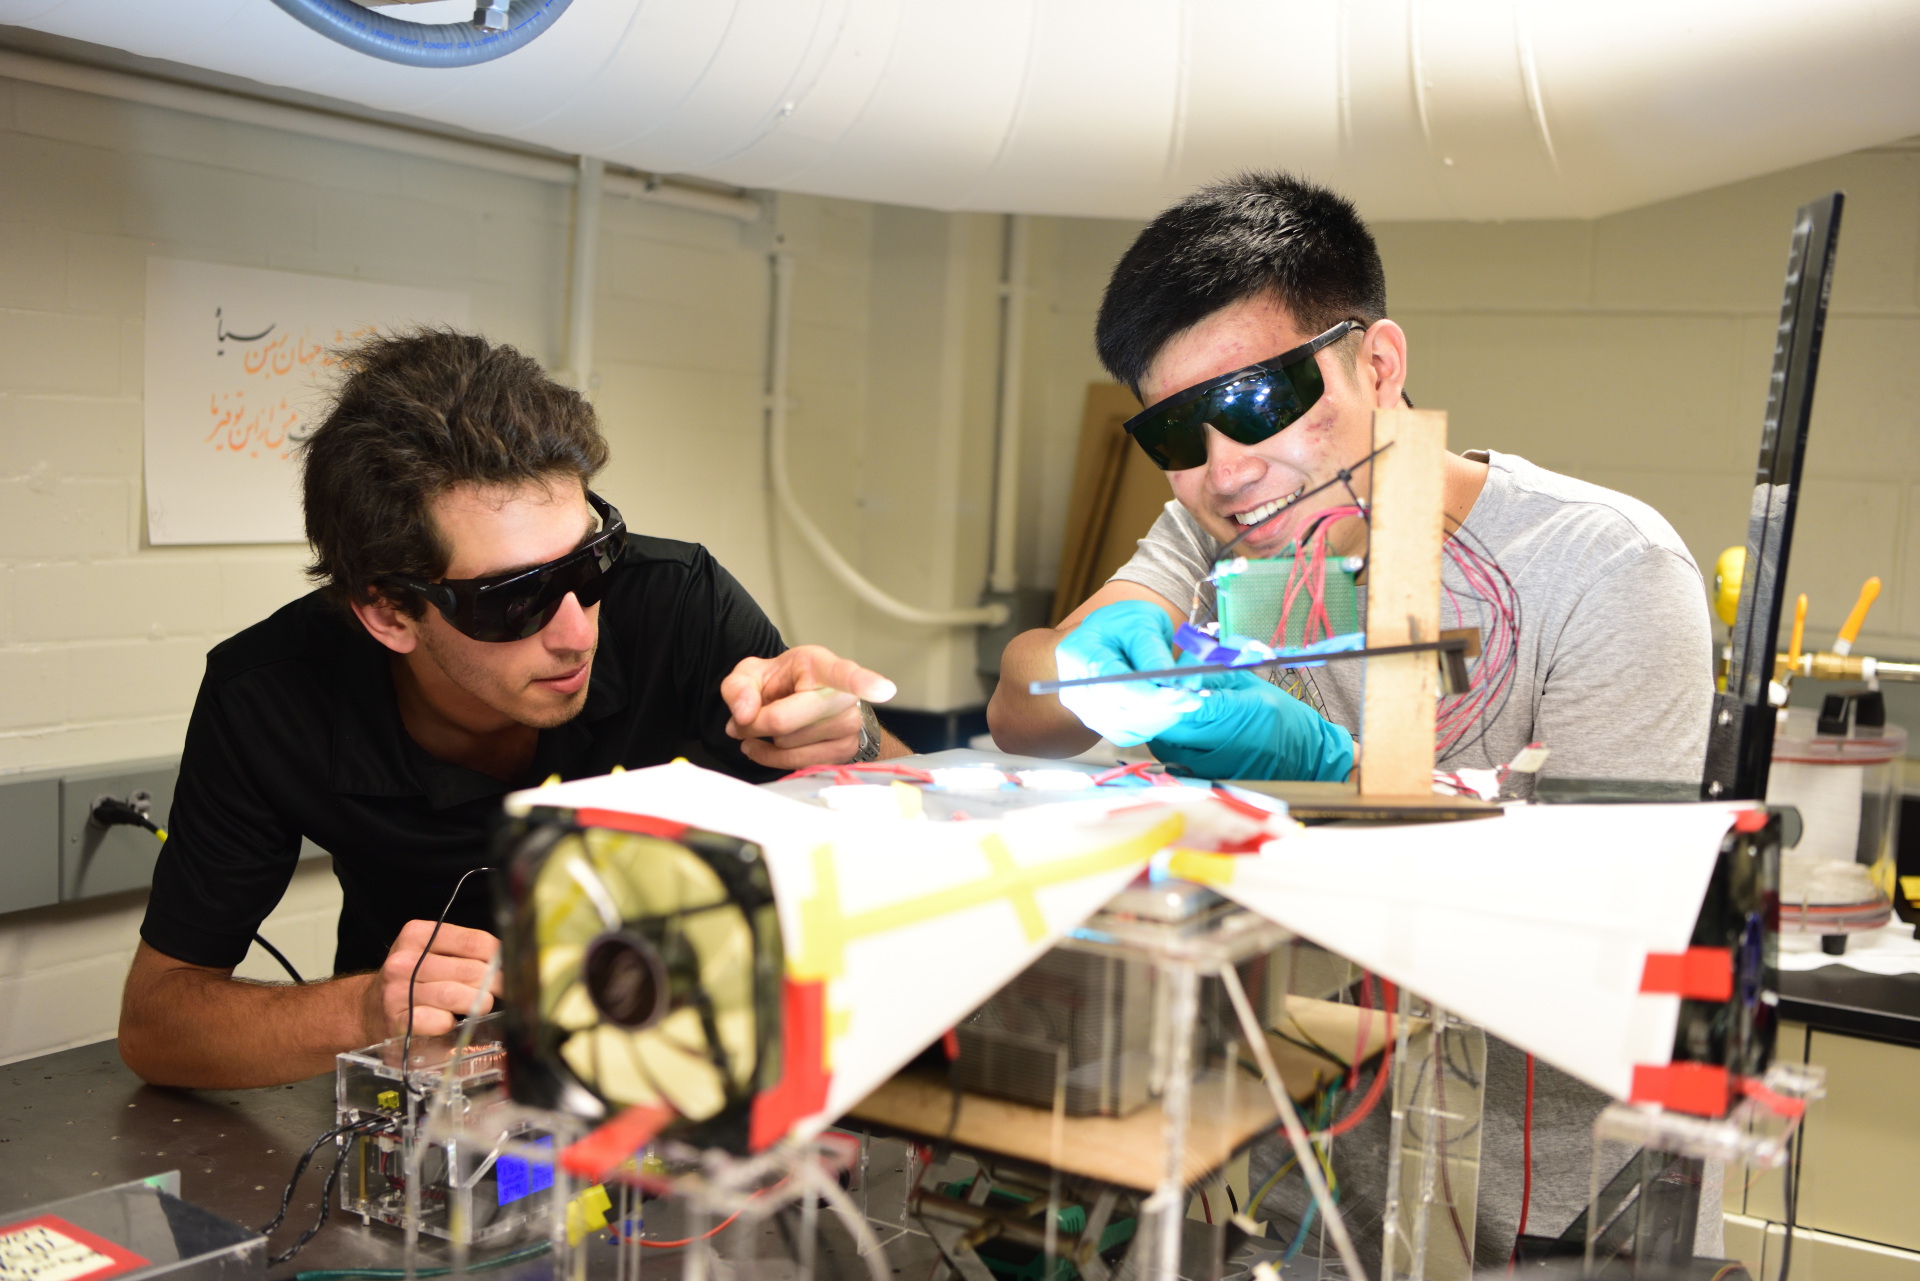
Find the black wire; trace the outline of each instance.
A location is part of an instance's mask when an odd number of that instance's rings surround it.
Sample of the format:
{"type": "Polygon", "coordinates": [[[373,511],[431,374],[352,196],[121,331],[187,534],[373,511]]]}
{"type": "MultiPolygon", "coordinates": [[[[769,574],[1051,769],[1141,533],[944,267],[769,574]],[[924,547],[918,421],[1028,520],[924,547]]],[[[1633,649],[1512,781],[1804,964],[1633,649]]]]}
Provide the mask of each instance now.
{"type": "Polygon", "coordinates": [[[1780,1281],[1787,1281],[1790,1269],[1800,1181],[1798,1167],[1802,1146],[1798,1131],[1789,1139],[1790,1149],[1783,1173],[1783,1198],[1786,1220],[1784,1231],[1780,1269],[1778,1275],[1780,1281]]]}
{"type": "Polygon", "coordinates": [[[287,957],[259,933],[255,932],[252,939],[275,959],[286,971],[295,985],[305,984],[303,978],[287,957]]]}
{"type": "Polygon", "coordinates": [[[1307,1051],[1325,1060],[1344,1071],[1350,1065],[1327,1048],[1303,1039],[1294,1037],[1276,1028],[1265,1028],[1265,1032],[1299,1048],[1307,1051]]]}
{"type": "Polygon", "coordinates": [[[438,934],[467,879],[478,872],[492,870],[487,867],[476,867],[469,870],[460,877],[439,916],[410,974],[407,995],[407,1013],[401,1066],[403,1095],[407,1092],[410,1063],[410,1050],[414,1021],[414,994],[419,972],[438,934]]]}
{"type": "MultiPolygon", "coordinates": [[[[316,1153],[329,1141],[337,1141],[341,1136],[385,1125],[385,1120],[363,1119],[334,1128],[318,1137],[298,1161],[284,1191],[278,1211],[270,1222],[259,1231],[263,1238],[270,1236],[283,1224],[299,1181],[316,1153]]],[[[292,1258],[324,1225],[328,1218],[332,1191],[348,1145],[343,1144],[336,1155],[333,1167],[323,1185],[320,1214],[314,1227],[302,1235],[293,1247],[286,1252],[269,1260],[269,1266],[276,1265],[292,1258]]]]}
{"type": "MultiPolygon", "coordinates": [[[[165,843],[166,838],[159,826],[147,815],[142,813],[127,802],[107,797],[94,807],[89,816],[92,821],[103,827],[122,825],[138,826],[158,837],[165,843]]],[[[252,938],[280,964],[296,985],[304,984],[303,978],[286,956],[256,931],[252,938]]]]}
{"type": "Polygon", "coordinates": [[[336,1143],[337,1147],[334,1160],[321,1186],[319,1196],[319,1212],[314,1225],[303,1232],[287,1250],[268,1259],[269,1267],[289,1261],[303,1249],[324,1227],[329,1220],[334,1190],[350,1143],[336,1143]]]}
{"type": "MultiPolygon", "coordinates": [[[[1248,527],[1216,553],[1215,560],[1222,559],[1234,548],[1251,535],[1277,519],[1297,503],[1327,490],[1338,484],[1346,485],[1350,496],[1353,492],[1350,482],[1353,471],[1367,464],[1393,444],[1388,441],[1348,467],[1340,469],[1332,479],[1287,501],[1283,507],[1265,520],[1248,527]]],[[[1355,497],[1355,504],[1365,506],[1355,497]]]]}

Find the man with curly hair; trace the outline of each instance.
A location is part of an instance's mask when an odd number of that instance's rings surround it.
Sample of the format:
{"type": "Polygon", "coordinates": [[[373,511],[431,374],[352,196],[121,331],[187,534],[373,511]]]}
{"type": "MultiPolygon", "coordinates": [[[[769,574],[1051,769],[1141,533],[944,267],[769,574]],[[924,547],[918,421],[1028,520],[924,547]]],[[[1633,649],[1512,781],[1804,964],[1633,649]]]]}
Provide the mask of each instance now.
{"type": "Polygon", "coordinates": [[[318,589],[215,647],[191,717],[169,827],[123,1001],[119,1045],[126,1063],[154,1084],[233,1088],[295,1080],[332,1069],[335,1054],[397,1033],[442,1033],[474,1005],[494,950],[485,879],[459,880],[483,864],[502,793],[556,776],[575,779],[692,756],[755,782],[804,765],[906,754],[878,725],[869,703],[893,697],[891,682],[816,645],[789,649],[755,602],[702,546],[630,533],[617,509],[589,487],[609,456],[591,405],[519,352],[472,335],[439,330],[375,338],[345,354],[346,375],[329,414],[304,445],[303,505],[318,589]],[[333,978],[294,986],[237,981],[231,974],[288,885],[305,839],[330,853],[343,893],[333,978]]]}

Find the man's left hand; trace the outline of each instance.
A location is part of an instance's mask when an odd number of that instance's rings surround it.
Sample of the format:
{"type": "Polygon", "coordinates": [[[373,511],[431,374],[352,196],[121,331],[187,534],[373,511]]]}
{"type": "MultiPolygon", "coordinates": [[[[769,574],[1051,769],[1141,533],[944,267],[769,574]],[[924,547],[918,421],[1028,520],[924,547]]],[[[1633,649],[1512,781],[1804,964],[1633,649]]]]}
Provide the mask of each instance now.
{"type": "Polygon", "coordinates": [[[803,645],[770,659],[745,657],[721,684],[721,696],[732,714],[726,734],[741,741],[744,754],[760,765],[786,770],[850,761],[860,749],[861,700],[878,704],[890,700],[897,691],[892,681],[820,646],[803,645]]]}

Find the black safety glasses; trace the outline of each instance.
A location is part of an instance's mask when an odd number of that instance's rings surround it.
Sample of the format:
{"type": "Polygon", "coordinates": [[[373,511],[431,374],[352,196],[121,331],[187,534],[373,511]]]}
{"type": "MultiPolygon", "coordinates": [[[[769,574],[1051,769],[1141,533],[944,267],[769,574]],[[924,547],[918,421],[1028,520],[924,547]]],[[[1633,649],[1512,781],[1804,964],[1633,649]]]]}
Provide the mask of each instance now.
{"type": "Polygon", "coordinates": [[[600,602],[608,573],[620,560],[628,532],[618,509],[588,490],[586,500],[601,519],[601,529],[578,548],[557,559],[526,570],[484,578],[429,583],[398,576],[391,581],[431,603],[456,630],[482,642],[509,642],[533,636],[549,624],[570,593],[584,609],[600,602]]]}
{"type": "Polygon", "coordinates": [[[1308,342],[1267,361],[1230,372],[1185,389],[1153,405],[1126,422],[1125,429],[1159,468],[1171,471],[1198,467],[1207,463],[1207,425],[1240,444],[1251,445],[1266,440],[1299,419],[1323,396],[1324,382],[1315,354],[1365,325],[1345,320],[1308,342]]]}

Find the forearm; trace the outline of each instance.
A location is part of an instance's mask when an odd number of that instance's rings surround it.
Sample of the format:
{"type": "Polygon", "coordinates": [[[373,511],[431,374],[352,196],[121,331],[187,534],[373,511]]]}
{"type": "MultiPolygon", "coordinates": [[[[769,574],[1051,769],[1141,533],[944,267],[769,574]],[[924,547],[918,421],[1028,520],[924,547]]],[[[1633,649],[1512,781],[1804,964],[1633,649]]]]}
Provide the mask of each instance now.
{"type": "Polygon", "coordinates": [[[119,1035],[121,1057],[137,1074],[152,1084],[194,1088],[248,1088],[298,1081],[333,1069],[335,1054],[378,1040],[374,974],[361,974],[302,985],[268,985],[233,979],[217,970],[183,966],[146,972],[138,959],[124,996],[119,1035]]]}
{"type": "Polygon", "coordinates": [[[1066,632],[1048,628],[1023,633],[1010,642],[1003,653],[999,681],[988,708],[988,724],[996,743],[1006,751],[1046,757],[1067,757],[1088,750],[1099,741],[1099,735],[1090,730],[1053,695],[1032,695],[1029,682],[1056,678],[1055,648],[1066,632]]]}

